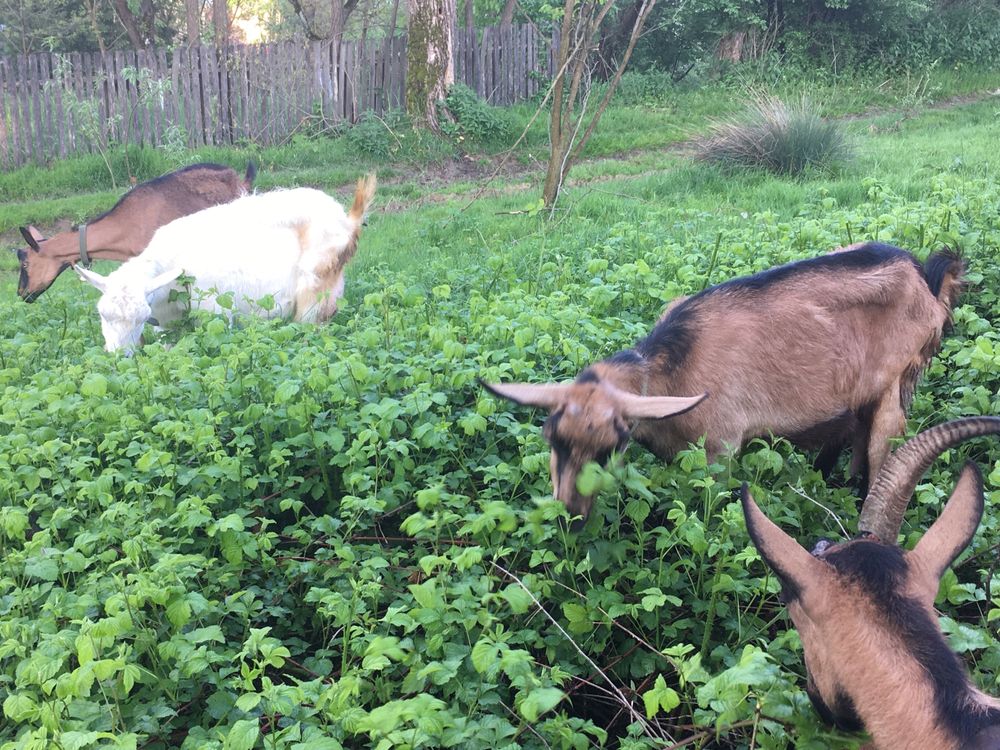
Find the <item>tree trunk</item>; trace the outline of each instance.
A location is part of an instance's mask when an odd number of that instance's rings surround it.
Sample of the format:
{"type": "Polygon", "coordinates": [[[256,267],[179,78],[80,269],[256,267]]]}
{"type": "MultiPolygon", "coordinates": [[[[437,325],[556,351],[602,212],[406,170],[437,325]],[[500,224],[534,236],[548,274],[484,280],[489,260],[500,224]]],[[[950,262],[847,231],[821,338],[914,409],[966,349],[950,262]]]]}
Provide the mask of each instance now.
{"type": "Polygon", "coordinates": [[[217,48],[227,47],[229,35],[228,31],[229,24],[227,0],[212,0],[213,30],[214,28],[214,43],[217,48]]]}
{"type": "Polygon", "coordinates": [[[112,0],[112,4],[117,15],[124,27],[127,35],[134,49],[143,49],[148,46],[139,25],[139,21],[129,7],[127,0],[112,0]]]}
{"type": "Polygon", "coordinates": [[[416,124],[438,132],[437,103],[443,100],[449,87],[454,83],[454,70],[452,60],[456,6],[455,0],[411,0],[408,27],[408,40],[406,84],[406,111],[416,124]]]}
{"type": "Polygon", "coordinates": [[[199,0],[185,0],[187,39],[187,44],[188,48],[198,45],[200,41],[200,4],[199,0]]]}
{"type": "Polygon", "coordinates": [[[343,35],[345,26],[348,19],[357,6],[359,0],[289,0],[289,3],[300,21],[307,38],[314,41],[341,40],[343,35]]]}
{"type": "Polygon", "coordinates": [[[106,45],[98,23],[98,0],[90,0],[84,3],[91,29],[93,32],[98,45],[99,51],[103,56],[106,52],[106,45]]]}
{"type": "Polygon", "coordinates": [[[329,38],[338,44],[342,40],[346,19],[345,8],[340,0],[330,0],[330,15],[329,38]]]}
{"type": "Polygon", "coordinates": [[[512,25],[514,13],[517,6],[517,0],[506,0],[500,16],[500,23],[501,27],[509,27],[512,25]]]}
{"type": "Polygon", "coordinates": [[[633,25],[628,45],[600,102],[594,110],[589,123],[583,128],[590,88],[589,76],[601,26],[613,3],[596,0],[585,0],[578,10],[575,0],[565,0],[564,13],[556,62],[556,72],[552,84],[553,93],[549,127],[550,147],[549,162],[543,190],[543,204],[552,213],[566,176],[596,128],[624,72],[645,22],[657,0],[644,0],[633,25]]]}
{"type": "Polygon", "coordinates": [[[394,0],[389,27],[389,36],[395,35],[397,29],[399,5],[400,5],[400,0],[394,0]]]}
{"type": "Polygon", "coordinates": [[[561,165],[564,152],[563,143],[563,128],[562,123],[563,113],[564,83],[571,52],[571,36],[573,21],[574,0],[566,0],[555,63],[556,73],[552,83],[553,95],[549,124],[550,156],[545,181],[543,187],[543,200],[546,207],[553,208],[561,186],[561,165]]]}

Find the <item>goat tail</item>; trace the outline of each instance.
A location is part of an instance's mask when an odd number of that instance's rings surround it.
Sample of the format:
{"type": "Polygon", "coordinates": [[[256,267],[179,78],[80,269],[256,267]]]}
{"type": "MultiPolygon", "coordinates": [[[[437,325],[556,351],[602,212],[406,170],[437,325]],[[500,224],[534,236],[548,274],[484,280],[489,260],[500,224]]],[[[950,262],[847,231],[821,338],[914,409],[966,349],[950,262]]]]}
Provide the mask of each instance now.
{"type": "Polygon", "coordinates": [[[373,200],[376,188],[376,177],[374,173],[369,173],[358,180],[355,194],[353,204],[348,214],[349,219],[356,225],[355,234],[359,234],[361,225],[362,225],[369,206],[373,200]]]}
{"type": "Polygon", "coordinates": [[[924,273],[929,287],[933,295],[950,310],[953,309],[965,284],[965,275],[966,265],[959,252],[946,247],[944,249],[929,256],[924,266],[924,273]]]}
{"type": "Polygon", "coordinates": [[[257,174],[257,168],[252,160],[248,160],[247,166],[243,182],[244,189],[247,193],[251,193],[253,189],[253,183],[257,174]]]}

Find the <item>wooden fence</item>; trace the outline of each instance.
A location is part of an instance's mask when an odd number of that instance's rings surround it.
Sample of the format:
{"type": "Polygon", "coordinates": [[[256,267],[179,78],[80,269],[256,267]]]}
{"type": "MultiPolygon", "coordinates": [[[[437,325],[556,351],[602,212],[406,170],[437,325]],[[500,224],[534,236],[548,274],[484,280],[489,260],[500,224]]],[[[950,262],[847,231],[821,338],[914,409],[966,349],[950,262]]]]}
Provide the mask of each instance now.
{"type": "MultiPolygon", "coordinates": [[[[43,163],[73,154],[98,150],[114,143],[195,147],[248,141],[264,145],[280,143],[305,126],[357,120],[366,110],[380,114],[403,107],[406,63],[406,36],[378,40],[342,42],[336,50],[331,42],[295,42],[233,46],[219,53],[212,47],[65,54],[44,53],[0,58],[0,169],[32,162],[43,163]]],[[[532,97],[551,72],[550,42],[531,25],[458,31],[454,51],[455,77],[492,104],[505,105],[532,97]]]]}

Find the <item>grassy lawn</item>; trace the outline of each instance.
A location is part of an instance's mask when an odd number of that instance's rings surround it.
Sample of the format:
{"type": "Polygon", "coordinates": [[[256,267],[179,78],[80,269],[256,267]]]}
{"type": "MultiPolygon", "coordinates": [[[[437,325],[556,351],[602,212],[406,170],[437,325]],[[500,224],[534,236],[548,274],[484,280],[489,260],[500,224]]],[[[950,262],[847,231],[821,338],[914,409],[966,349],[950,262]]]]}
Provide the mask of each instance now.
{"type": "MultiPolygon", "coordinates": [[[[962,248],[971,272],[952,330],[924,377],[911,410],[910,432],[965,414],[1000,414],[1000,195],[996,97],[944,108],[927,107],[929,96],[984,91],[986,78],[935,70],[930,78],[871,86],[831,79],[809,90],[830,115],[879,110],[847,121],[857,156],[838,171],[794,179],[723,171],[695,162],[677,145],[738,106],[731,85],[650,93],[634,80],[572,175],[551,221],[537,209],[544,133],[532,133],[509,169],[475,197],[499,149],[481,149],[455,162],[454,145],[426,137],[391,157],[360,156],[346,139],[300,140],[280,149],[202,150],[191,159],[260,164],[259,188],[316,184],[346,200],[358,173],[375,168],[382,183],[338,315],[324,327],[201,315],[130,359],[104,354],[94,292],[67,272],[32,306],[17,299],[14,254],[0,260],[0,617],[0,745],[163,748],[558,747],[849,748],[863,740],[824,728],[805,695],[801,646],[777,596],[778,586],[749,544],[734,491],[746,480],[769,515],[804,544],[854,527],[858,504],[840,469],[829,485],[788,443],[753,442],[741,455],[710,464],[696,445],[668,465],[632,445],[623,467],[596,473],[603,490],[584,530],[568,533],[562,506],[552,501],[541,414],[489,397],[477,380],[562,380],[644,336],[667,301],[724,280],[866,238],[894,242],[922,257],[945,244],[962,248]]],[[[903,530],[912,544],[935,517],[966,457],[985,469],[988,509],[968,557],[946,575],[937,604],[946,632],[983,689],[997,694],[1000,657],[995,628],[1000,599],[988,552],[1000,537],[1000,442],[986,438],[948,452],[919,487],[903,530]]],[[[107,208],[119,193],[97,157],[0,175],[0,236],[13,248],[18,224],[33,222],[46,231],[107,208]]],[[[162,154],[137,151],[114,165],[145,177],[173,167],[162,154]]],[[[526,106],[509,114],[516,124],[531,116],[526,106]]]]}

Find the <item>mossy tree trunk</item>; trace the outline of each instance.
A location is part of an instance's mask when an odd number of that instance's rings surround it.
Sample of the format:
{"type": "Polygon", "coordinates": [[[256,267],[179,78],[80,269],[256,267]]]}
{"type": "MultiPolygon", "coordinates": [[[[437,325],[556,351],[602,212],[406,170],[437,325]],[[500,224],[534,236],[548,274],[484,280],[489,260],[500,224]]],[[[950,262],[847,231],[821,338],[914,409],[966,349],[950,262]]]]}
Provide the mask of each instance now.
{"type": "Polygon", "coordinates": [[[409,8],[406,86],[406,110],[417,126],[439,131],[437,104],[444,99],[448,89],[454,82],[454,72],[452,60],[456,6],[455,0],[411,0],[409,8]]]}

